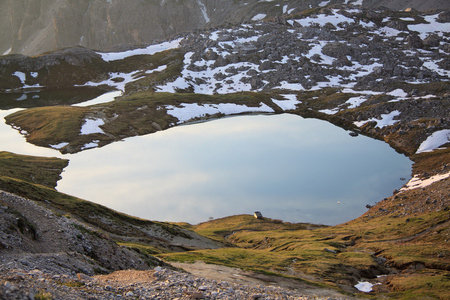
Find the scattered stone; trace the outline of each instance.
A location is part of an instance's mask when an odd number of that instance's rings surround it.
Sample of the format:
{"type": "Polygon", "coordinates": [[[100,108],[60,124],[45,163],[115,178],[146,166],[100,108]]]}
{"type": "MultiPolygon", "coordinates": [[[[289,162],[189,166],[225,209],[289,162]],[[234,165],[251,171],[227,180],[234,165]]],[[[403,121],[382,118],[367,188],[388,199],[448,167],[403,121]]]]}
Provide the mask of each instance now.
{"type": "Polygon", "coordinates": [[[324,251],[329,252],[334,254],[338,254],[337,253],[335,250],[327,249],[329,248],[324,248],[324,251]]]}

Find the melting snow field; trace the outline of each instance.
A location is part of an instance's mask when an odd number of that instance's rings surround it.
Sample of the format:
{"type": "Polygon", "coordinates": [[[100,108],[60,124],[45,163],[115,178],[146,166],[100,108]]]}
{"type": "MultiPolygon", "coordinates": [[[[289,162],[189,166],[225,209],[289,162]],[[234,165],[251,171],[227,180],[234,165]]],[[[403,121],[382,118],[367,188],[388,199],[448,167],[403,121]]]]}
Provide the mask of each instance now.
{"type": "Polygon", "coordinates": [[[408,30],[419,32],[421,38],[424,39],[431,33],[435,33],[441,35],[442,37],[443,33],[447,33],[450,32],[450,23],[440,23],[436,21],[438,14],[434,15],[425,16],[425,21],[429,24],[414,24],[408,25],[408,30]]]}
{"type": "Polygon", "coordinates": [[[422,179],[416,175],[399,191],[404,191],[419,188],[423,188],[441,180],[445,179],[449,177],[450,177],[450,172],[446,173],[433,176],[432,176],[426,179],[422,179]]]}
{"type": "Polygon", "coordinates": [[[423,142],[422,143],[416,153],[429,152],[434,150],[445,144],[450,143],[450,129],[445,129],[447,130],[436,131],[423,142]]]}

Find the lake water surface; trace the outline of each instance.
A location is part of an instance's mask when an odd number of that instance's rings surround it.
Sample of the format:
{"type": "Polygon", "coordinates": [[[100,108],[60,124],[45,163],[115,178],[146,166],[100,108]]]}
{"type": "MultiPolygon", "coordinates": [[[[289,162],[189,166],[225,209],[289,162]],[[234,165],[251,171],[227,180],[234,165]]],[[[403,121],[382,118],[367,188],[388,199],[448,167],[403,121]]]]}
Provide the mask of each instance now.
{"type": "Polygon", "coordinates": [[[367,210],[365,206],[391,195],[393,190],[405,184],[400,178],[410,178],[412,161],[397,153],[385,143],[362,136],[352,137],[344,130],[324,121],[313,119],[304,119],[295,115],[283,114],[233,117],[202,123],[176,127],[150,135],[130,138],[98,149],[94,149],[62,157],[70,159],[70,163],[63,173],[57,189],[62,192],[105,205],[118,211],[147,219],[163,221],[184,221],[194,224],[216,218],[237,214],[251,214],[255,211],[261,211],[264,216],[291,222],[309,222],[333,225],[354,219],[367,210]]]}

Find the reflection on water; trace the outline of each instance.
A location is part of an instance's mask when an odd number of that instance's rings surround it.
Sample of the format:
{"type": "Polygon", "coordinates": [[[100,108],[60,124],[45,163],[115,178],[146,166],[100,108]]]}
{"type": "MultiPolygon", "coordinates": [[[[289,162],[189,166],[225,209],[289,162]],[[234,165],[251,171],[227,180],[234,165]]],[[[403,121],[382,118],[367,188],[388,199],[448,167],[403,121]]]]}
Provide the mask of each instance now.
{"type": "Polygon", "coordinates": [[[0,151],[7,151],[12,152],[17,154],[38,156],[57,157],[64,158],[62,154],[55,150],[37,146],[30,144],[26,142],[26,138],[16,130],[9,125],[5,123],[4,117],[15,112],[19,111],[21,109],[13,109],[9,110],[0,110],[0,151]]]}
{"type": "Polygon", "coordinates": [[[18,92],[0,93],[0,110],[6,110],[16,108],[28,108],[45,106],[66,105],[70,105],[83,102],[97,97],[105,93],[105,90],[97,87],[73,87],[75,88],[56,90],[29,90],[22,92],[18,92]]]}
{"type": "Polygon", "coordinates": [[[71,160],[56,188],[60,191],[102,204],[122,212],[152,220],[198,223],[206,220],[240,213],[251,214],[255,211],[261,211],[264,216],[292,222],[309,222],[327,224],[337,224],[357,217],[367,210],[365,206],[392,194],[392,190],[400,187],[404,183],[399,179],[410,177],[411,161],[393,150],[385,143],[361,136],[354,138],[349,136],[347,132],[326,122],[286,114],[273,116],[251,116],[228,118],[205,123],[178,127],[146,136],[136,137],[101,148],[65,156],[71,160]]]}

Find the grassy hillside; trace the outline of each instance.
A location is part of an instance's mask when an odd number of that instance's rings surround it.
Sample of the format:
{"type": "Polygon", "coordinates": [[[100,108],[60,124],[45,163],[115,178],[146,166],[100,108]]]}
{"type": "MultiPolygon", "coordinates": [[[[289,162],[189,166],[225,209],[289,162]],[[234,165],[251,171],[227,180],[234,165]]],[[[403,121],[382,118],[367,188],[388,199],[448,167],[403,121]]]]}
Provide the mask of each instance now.
{"type": "MultiPolygon", "coordinates": [[[[206,250],[183,253],[173,253],[160,255],[164,260],[186,262],[202,261],[266,273],[273,273],[282,276],[290,276],[328,285],[353,293],[352,287],[362,278],[370,279],[383,284],[374,286],[374,297],[378,299],[382,295],[398,299],[417,299],[423,297],[447,299],[450,286],[450,263],[449,252],[450,216],[448,207],[414,212],[418,207],[402,215],[396,208],[408,198],[419,200],[417,195],[413,191],[401,193],[401,197],[393,196],[381,202],[358,219],[337,226],[318,228],[304,224],[284,224],[268,219],[256,220],[251,216],[236,216],[216,220],[190,227],[195,231],[211,238],[226,241],[230,247],[216,250],[206,250]],[[376,275],[387,275],[376,280],[376,275]]],[[[432,195],[437,191],[448,197],[450,189],[448,180],[426,190],[432,195]]]]}

